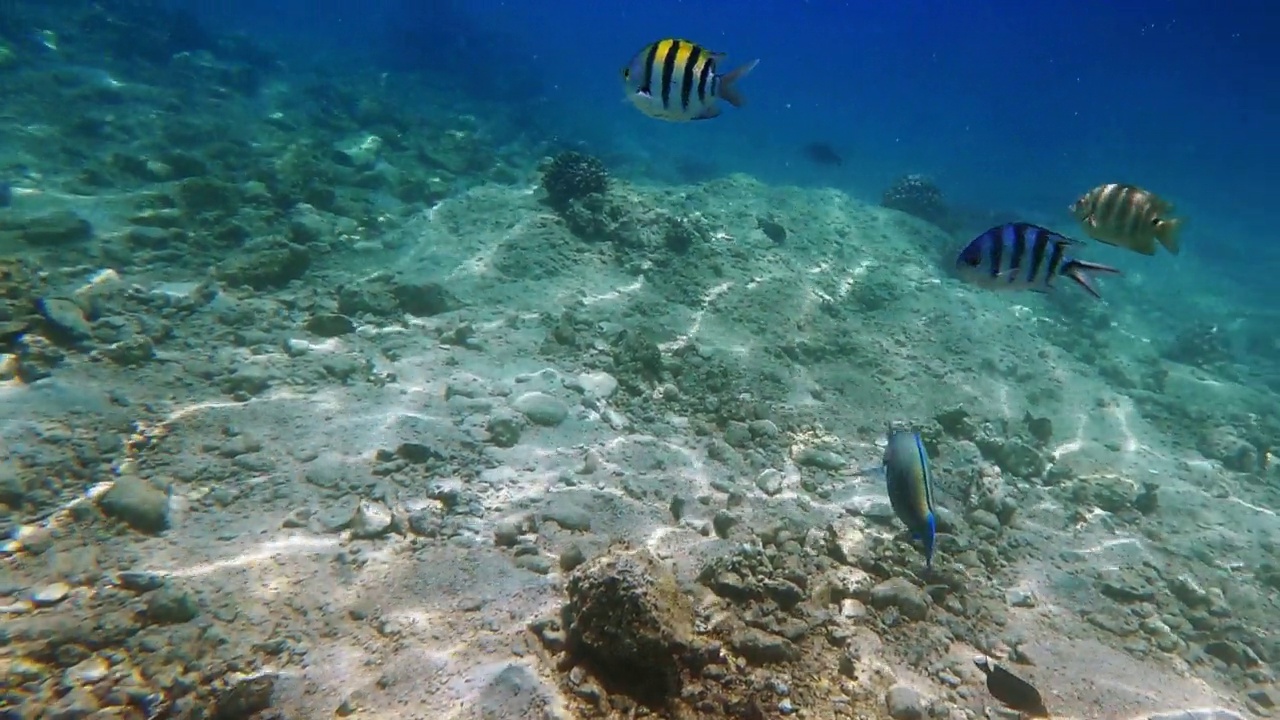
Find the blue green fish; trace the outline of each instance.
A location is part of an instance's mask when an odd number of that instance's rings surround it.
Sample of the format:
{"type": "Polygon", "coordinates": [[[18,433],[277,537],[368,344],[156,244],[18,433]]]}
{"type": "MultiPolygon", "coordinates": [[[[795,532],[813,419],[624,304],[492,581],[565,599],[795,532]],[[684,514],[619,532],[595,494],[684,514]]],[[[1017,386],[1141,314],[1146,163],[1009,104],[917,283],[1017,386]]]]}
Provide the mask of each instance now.
{"type": "Polygon", "coordinates": [[[914,538],[922,543],[925,556],[927,569],[931,570],[936,541],[937,529],[933,498],[932,481],[927,454],[918,433],[913,431],[890,431],[883,459],[883,469],[890,503],[898,518],[907,526],[914,538]]]}

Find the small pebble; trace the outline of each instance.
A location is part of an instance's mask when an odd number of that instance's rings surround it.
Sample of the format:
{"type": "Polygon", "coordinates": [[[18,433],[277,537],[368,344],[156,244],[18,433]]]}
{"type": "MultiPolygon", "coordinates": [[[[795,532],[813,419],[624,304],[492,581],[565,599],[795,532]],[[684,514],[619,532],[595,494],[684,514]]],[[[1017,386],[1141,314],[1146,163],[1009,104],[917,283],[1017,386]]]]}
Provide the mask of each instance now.
{"type": "Polygon", "coordinates": [[[57,582],[42,587],[38,589],[32,594],[31,599],[32,603],[37,607],[48,607],[59,603],[66,599],[72,589],[67,583],[57,582]]]}

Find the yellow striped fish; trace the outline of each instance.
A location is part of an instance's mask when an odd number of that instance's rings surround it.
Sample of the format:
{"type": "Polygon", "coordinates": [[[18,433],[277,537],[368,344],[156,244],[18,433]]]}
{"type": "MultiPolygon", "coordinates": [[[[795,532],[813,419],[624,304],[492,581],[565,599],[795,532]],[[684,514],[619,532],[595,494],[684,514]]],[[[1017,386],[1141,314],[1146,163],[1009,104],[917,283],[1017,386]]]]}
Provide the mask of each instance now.
{"type": "Polygon", "coordinates": [[[746,101],[733,85],[754,68],[758,60],[746,64],[724,75],[717,73],[717,65],[726,55],[709,51],[696,43],[678,39],[665,39],[650,44],[640,51],[621,72],[629,100],[646,115],[663,120],[679,122],[714,118],[721,113],[716,101],[721,98],[736,107],[741,107],[746,101]]]}
{"type": "Polygon", "coordinates": [[[1145,255],[1154,255],[1158,242],[1174,255],[1179,252],[1178,234],[1183,221],[1168,217],[1174,206],[1152,193],[1133,185],[1110,183],[1101,185],[1091,190],[1070,206],[1070,210],[1090,236],[1098,241],[1132,250],[1145,255]]]}

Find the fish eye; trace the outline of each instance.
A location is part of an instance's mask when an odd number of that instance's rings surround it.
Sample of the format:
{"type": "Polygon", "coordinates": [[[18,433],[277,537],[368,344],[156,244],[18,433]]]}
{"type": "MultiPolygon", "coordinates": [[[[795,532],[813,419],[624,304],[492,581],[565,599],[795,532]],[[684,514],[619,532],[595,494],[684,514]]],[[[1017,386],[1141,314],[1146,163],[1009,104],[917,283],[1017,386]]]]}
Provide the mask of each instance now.
{"type": "Polygon", "coordinates": [[[977,267],[981,261],[980,253],[972,250],[968,250],[961,255],[961,261],[966,265],[970,267],[977,267]]]}
{"type": "Polygon", "coordinates": [[[629,68],[623,68],[622,71],[622,77],[625,79],[629,79],[630,73],[630,72],[629,68]]]}

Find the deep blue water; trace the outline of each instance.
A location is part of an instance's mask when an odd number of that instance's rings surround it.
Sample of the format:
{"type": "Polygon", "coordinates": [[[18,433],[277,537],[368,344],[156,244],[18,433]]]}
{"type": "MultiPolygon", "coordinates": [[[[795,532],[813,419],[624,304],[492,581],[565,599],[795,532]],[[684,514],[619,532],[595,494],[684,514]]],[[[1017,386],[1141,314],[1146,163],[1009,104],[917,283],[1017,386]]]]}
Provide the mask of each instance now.
{"type": "Polygon", "coordinates": [[[259,0],[188,3],[218,26],[241,29],[303,51],[344,54],[386,69],[444,70],[474,81],[475,92],[536,97],[544,132],[661,167],[692,159],[723,172],[746,171],[767,182],[836,186],[873,202],[887,183],[904,172],[927,172],[956,201],[984,207],[1014,209],[1074,229],[1064,209],[1078,195],[1100,182],[1134,182],[1167,197],[1190,219],[1182,258],[1156,257],[1146,271],[1193,267],[1233,282],[1244,300],[1272,305],[1271,277],[1280,272],[1280,247],[1273,217],[1280,180],[1280,47],[1280,12],[1263,0],[1109,2],[1105,0],[1029,3],[1012,0],[815,2],[792,0],[658,0],[624,4],[586,0],[426,2],[403,0],[277,0],[268,11],[259,0]],[[619,69],[644,44],[671,35],[687,38],[728,54],[728,66],[760,57],[760,66],[740,85],[750,104],[710,122],[670,124],[646,118],[622,102],[619,69]],[[847,158],[843,169],[815,168],[801,158],[797,148],[814,139],[829,142],[847,158]]]}

